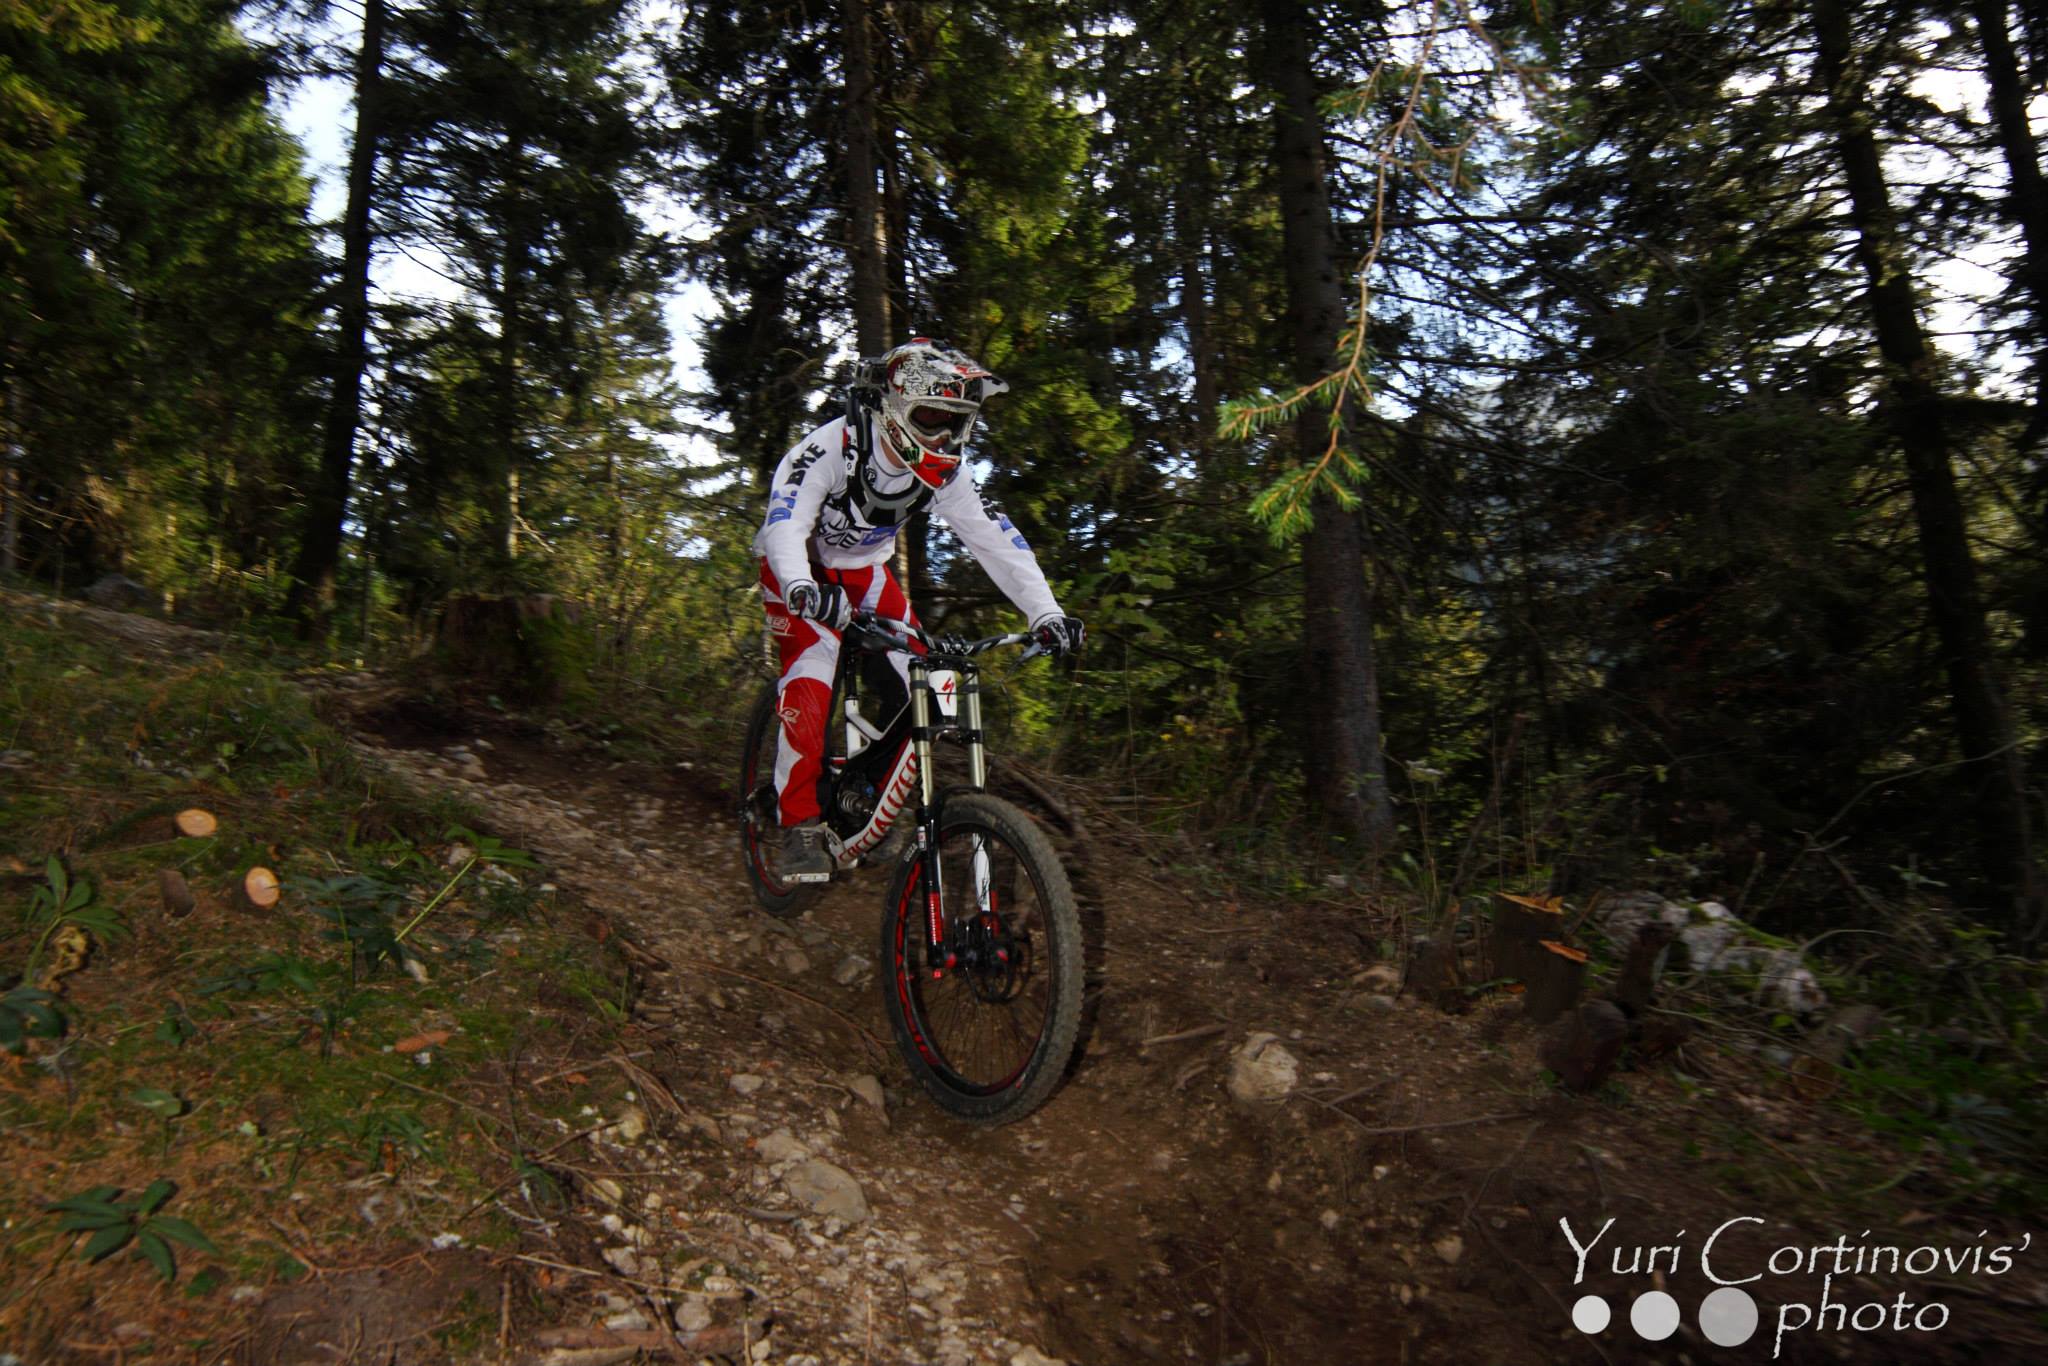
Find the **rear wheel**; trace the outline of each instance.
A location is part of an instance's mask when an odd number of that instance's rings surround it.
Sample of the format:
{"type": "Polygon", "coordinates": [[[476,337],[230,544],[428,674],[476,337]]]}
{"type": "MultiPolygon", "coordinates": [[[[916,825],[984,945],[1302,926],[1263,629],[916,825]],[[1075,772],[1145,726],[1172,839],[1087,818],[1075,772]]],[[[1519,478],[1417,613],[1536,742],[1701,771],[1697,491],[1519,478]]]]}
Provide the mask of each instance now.
{"type": "Polygon", "coordinates": [[[766,686],[751,712],[740,768],[740,813],[743,861],[756,899],[772,916],[794,919],[820,896],[824,884],[786,884],[777,879],[775,871],[781,848],[782,829],[779,823],[774,773],[780,738],[777,687],[772,683],[766,686]]]}
{"type": "Polygon", "coordinates": [[[880,949],[885,1007],[899,1048],[919,1083],[943,1108],[974,1123],[991,1126],[1021,1119],[1045,1101],[1060,1081],[1078,1035],[1083,992],[1083,960],[1080,924],[1070,883],[1043,832],[1013,805],[982,793],[965,793],[946,799],[939,829],[941,895],[953,965],[935,978],[927,958],[927,895],[923,858],[908,859],[897,871],[886,900],[880,949]]]}

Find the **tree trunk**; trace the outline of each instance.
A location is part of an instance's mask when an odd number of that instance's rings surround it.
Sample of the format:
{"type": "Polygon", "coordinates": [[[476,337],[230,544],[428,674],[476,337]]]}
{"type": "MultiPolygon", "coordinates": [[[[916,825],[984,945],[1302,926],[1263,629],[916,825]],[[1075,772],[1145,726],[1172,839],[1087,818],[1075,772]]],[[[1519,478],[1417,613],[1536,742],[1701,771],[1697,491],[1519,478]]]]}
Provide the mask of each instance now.
{"type": "MultiPolygon", "coordinates": [[[[1376,849],[1392,834],[1393,820],[1380,746],[1380,722],[1363,522],[1357,512],[1347,512],[1327,493],[1319,493],[1312,502],[1313,525],[1304,538],[1304,623],[1308,666],[1302,691],[1305,716],[1304,759],[1310,798],[1331,828],[1376,849]]],[[[1303,383],[1319,377],[1332,365],[1344,318],[1344,294],[1337,268],[1322,129],[1312,71],[1306,11],[1299,0],[1266,0],[1265,71],[1276,105],[1280,192],[1289,311],[1296,375],[1303,383]]],[[[1303,461],[1319,461],[1328,435],[1326,415],[1306,409],[1292,428],[1303,461]]]]}
{"type": "Polygon", "coordinates": [[[886,261],[885,228],[877,182],[877,127],[876,86],[867,0],[842,0],[846,50],[846,105],[847,229],[858,353],[875,357],[888,349],[890,332],[885,266],[886,261]]]}
{"type": "Polygon", "coordinates": [[[2024,768],[1995,673],[1993,651],[1950,451],[1950,439],[1934,374],[1936,360],[1923,329],[1875,135],[1864,74],[1854,59],[1849,6],[1842,0],[1815,0],[1812,11],[1817,42],[1817,67],[1849,195],[1857,256],[1869,281],[1867,302],[1886,373],[1884,406],[1907,468],[1929,605],[1946,669],[1964,766],[1974,792],[1988,878],[2013,894],[2011,928],[2023,940],[2038,934],[2040,891],[2029,829],[2024,768]]]}
{"type": "Polygon", "coordinates": [[[488,556],[502,584],[509,586],[517,553],[520,478],[525,437],[522,388],[519,372],[525,341],[523,325],[531,249],[526,220],[527,209],[520,170],[527,145],[522,129],[508,130],[504,157],[507,170],[506,191],[501,211],[505,237],[499,284],[500,335],[494,375],[494,429],[486,435],[497,464],[492,471],[488,556]]]}
{"type": "Polygon", "coordinates": [[[1216,367],[1213,360],[1207,282],[1203,266],[1206,250],[1206,228],[1195,207],[1195,197],[1185,178],[1176,197],[1175,218],[1177,243],[1180,257],[1181,317],[1186,334],[1193,383],[1194,429],[1189,439],[1200,466],[1206,467],[1208,454],[1213,450],[1220,394],[1216,367]]]}
{"type": "Polygon", "coordinates": [[[2036,408],[2024,444],[2030,447],[2048,432],[2048,194],[2026,108],[2030,93],[2010,39],[2005,0],[1974,0],[1973,10],[1984,55],[1990,108],[2009,173],[2009,195],[2012,212],[2022,231],[2025,251],[2020,276],[2032,298],[2035,341],[2036,408]]]}
{"type": "Polygon", "coordinates": [[[22,457],[19,435],[22,426],[18,410],[20,387],[11,377],[0,377],[0,396],[5,402],[4,410],[0,410],[0,578],[13,578],[19,571],[19,541],[20,507],[23,486],[20,476],[22,457]]]}
{"type": "Polygon", "coordinates": [[[303,636],[323,634],[333,603],[361,409],[361,387],[366,366],[372,241],[370,215],[376,159],[382,124],[381,86],[386,14],[385,0],[364,0],[362,40],[356,58],[355,91],[358,121],[351,150],[342,230],[343,262],[332,380],[322,435],[322,450],[318,474],[308,494],[304,523],[285,610],[299,621],[303,636]]]}

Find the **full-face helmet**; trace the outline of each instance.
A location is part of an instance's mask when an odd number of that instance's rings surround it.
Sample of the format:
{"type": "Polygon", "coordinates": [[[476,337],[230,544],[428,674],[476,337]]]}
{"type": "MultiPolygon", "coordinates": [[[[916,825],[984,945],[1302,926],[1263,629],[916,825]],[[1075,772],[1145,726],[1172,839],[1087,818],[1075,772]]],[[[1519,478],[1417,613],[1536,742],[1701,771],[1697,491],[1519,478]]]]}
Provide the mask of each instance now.
{"type": "Polygon", "coordinates": [[[1007,391],[1009,385],[947,342],[917,338],[888,352],[880,362],[882,436],[891,452],[924,484],[935,489],[945,484],[961,461],[984,399],[1007,391]]]}

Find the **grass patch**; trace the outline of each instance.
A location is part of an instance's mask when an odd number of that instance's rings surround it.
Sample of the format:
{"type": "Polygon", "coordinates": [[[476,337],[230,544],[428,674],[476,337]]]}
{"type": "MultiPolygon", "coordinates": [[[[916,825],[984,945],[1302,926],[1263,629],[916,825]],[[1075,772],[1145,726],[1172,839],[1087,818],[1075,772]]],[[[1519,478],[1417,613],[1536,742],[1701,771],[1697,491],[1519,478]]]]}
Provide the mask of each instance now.
{"type": "MultiPolygon", "coordinates": [[[[560,1131],[546,1121],[612,1103],[620,1083],[607,1077],[528,1092],[512,1083],[608,1048],[631,993],[618,951],[587,936],[532,859],[490,837],[480,813],[444,798],[417,800],[360,757],[273,668],[226,645],[206,654],[168,632],[160,643],[107,638],[10,597],[0,624],[0,1127],[14,1156],[10,1180],[0,1184],[0,1341],[39,1359],[86,1312],[159,1327],[157,1360],[178,1357],[168,1344],[233,1335],[237,1286],[281,1283],[379,1248],[405,1248],[450,1233],[473,1245],[507,1245],[517,1231],[491,1195],[516,1186],[521,1163],[560,1131]],[[256,865],[274,871],[285,894],[269,911],[247,909],[236,890],[256,865]],[[170,817],[191,806],[213,813],[219,831],[199,840],[178,836],[170,817]],[[181,917],[166,910],[166,875],[182,878],[196,904],[181,917]]],[[[468,1354],[492,1305],[445,1333],[444,1352],[468,1354]]]]}

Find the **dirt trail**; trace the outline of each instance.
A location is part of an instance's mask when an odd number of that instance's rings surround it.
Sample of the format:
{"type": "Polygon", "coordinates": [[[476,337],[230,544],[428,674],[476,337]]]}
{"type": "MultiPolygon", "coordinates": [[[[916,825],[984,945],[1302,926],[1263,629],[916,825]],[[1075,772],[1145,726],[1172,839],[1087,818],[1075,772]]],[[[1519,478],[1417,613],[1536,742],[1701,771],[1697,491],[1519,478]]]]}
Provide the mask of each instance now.
{"type": "MultiPolygon", "coordinates": [[[[659,772],[575,754],[495,718],[439,714],[372,689],[357,699],[358,728],[383,761],[420,783],[472,795],[646,952],[645,1065],[680,1102],[671,1135],[643,1154],[627,1203],[660,1206],[680,1235],[742,1266],[775,1320],[774,1360],[840,1363],[1265,1363],[1980,1360],[2041,1349],[2042,1258],[2006,1286],[1843,1275],[1837,1300],[1945,1299],[1953,1319],[1940,1334],[1892,1330],[1772,1338],[1781,1305],[1815,1297],[1816,1278],[1752,1283],[1761,1320],[1756,1338],[1733,1350],[1711,1344],[1699,1328],[1705,1235],[1740,1215],[1715,1248],[1721,1266],[1761,1270],[1773,1248],[1831,1243],[1822,1197],[1785,1198],[1829,1149],[1866,1144],[1839,1113],[1789,1097],[1714,1050],[1628,1074],[1619,1093],[1575,1099],[1548,1086],[1512,1000],[1456,1018],[1401,996],[1374,949],[1386,928],[1360,900],[1263,906],[1159,866],[1138,846],[1042,814],[1074,879],[1091,932],[1091,1012],[1085,1052],[1064,1088],[1034,1117],[994,1132],[962,1127],[926,1101],[888,1050],[874,969],[882,873],[861,873],[792,925],[756,911],[740,871],[722,755],[659,772]],[[1232,1055],[1255,1031],[1273,1033],[1300,1062],[1297,1090],[1281,1103],[1245,1104],[1228,1094],[1232,1055]],[[858,1181],[871,1217],[848,1225],[795,1204],[785,1181],[809,1157],[825,1159],[858,1181]],[[1622,1249],[1665,1244],[1671,1271],[1590,1256],[1582,1283],[1560,1217],[1588,1240],[1611,1218],[1622,1249]],[[1683,1319],[1658,1343],[1633,1330],[1629,1306],[1652,1285],[1672,1295],[1683,1319]],[[1573,1326],[1573,1303],[1591,1292],[1613,1307],[1614,1325],[1593,1336],[1573,1326]],[[853,1098],[864,1075],[888,1088],[885,1114],[853,1098]]],[[[1905,1241],[1973,1242],[1969,1232],[1925,1229],[1905,1241]]]]}
{"type": "MultiPolygon", "coordinates": [[[[536,851],[638,968],[625,1056],[591,1063],[631,1069],[638,1135],[601,1136],[571,1170],[575,1204],[534,1232],[538,1244],[578,1268],[608,1267],[612,1287],[674,1286],[677,1256],[715,1260],[735,1274],[702,1283],[707,1300],[613,1305],[614,1318],[656,1308],[716,1324],[769,1321],[766,1344],[747,1326],[737,1355],[807,1366],[823,1363],[1200,1363],[1211,1366],[1287,1363],[2039,1359],[2048,1240],[2007,1279],[1842,1275],[1838,1301],[1940,1300],[1952,1312],[1940,1333],[1848,1330],[1771,1339],[1780,1306],[1815,1294],[1814,1277],[1753,1282],[1763,1326],[1742,1348],[1715,1347],[1700,1330],[1702,1242],[1731,1218],[1715,1260],[1747,1273],[1780,1246],[1832,1243],[1831,1151],[1888,1152],[1745,1061],[1708,1046],[1631,1073],[1602,1097],[1569,1098],[1547,1085],[1511,997],[1455,1017],[1403,997],[1376,949],[1391,928],[1369,900],[1339,887],[1328,902],[1257,903],[1213,873],[1168,869],[1145,841],[1117,838],[1114,818],[1038,810],[1073,878],[1089,930],[1090,1008],[1085,1050],[1064,1087],[1032,1118],[992,1132],[959,1125],[922,1097],[888,1046],[874,967],[883,873],[860,873],[788,925],[756,910],[738,864],[726,744],[664,770],[614,761],[488,709],[452,710],[423,701],[394,678],[322,671],[306,680],[368,755],[420,790],[462,793],[487,810],[493,832],[536,851]],[[1234,1052],[1254,1033],[1272,1034],[1300,1065],[1287,1100],[1248,1105],[1226,1089],[1234,1052]],[[1653,1343],[1631,1327],[1630,1306],[1653,1284],[1683,1313],[1675,1332],[1653,1343]],[[1573,1303],[1590,1292],[1614,1309],[1614,1324],[1592,1335],[1573,1327],[1573,1303]],[[1560,1217],[1587,1239],[1614,1220],[1580,1282],[1560,1217]]],[[[209,634],[73,604],[20,600],[170,656],[217,649],[209,634]]],[[[1979,1217],[1943,1218],[1938,1186],[1863,1240],[1969,1246],[1979,1217]]]]}
{"type": "MultiPolygon", "coordinates": [[[[1941,1300],[1951,1312],[1941,1333],[1849,1330],[1770,1340],[1780,1305],[1815,1293],[1812,1277],[1752,1283],[1763,1328],[1745,1347],[1715,1347],[1700,1331],[1702,1241],[1733,1218],[1714,1255],[1722,1267],[1759,1271],[1773,1248],[1832,1243],[1822,1172],[1831,1149],[1879,1151],[1828,1107],[1798,1100],[1753,1066],[1710,1047],[1631,1073],[1603,1097],[1569,1098],[1547,1085],[1511,998],[1453,1017],[1403,997],[1375,952],[1388,927],[1365,898],[1334,888],[1329,903],[1258,904],[1213,875],[1167,869],[1144,844],[1040,810],[1074,880],[1091,933],[1090,1029],[1073,1075],[1037,1115],[993,1132],[963,1127],[925,1100],[888,1047],[874,970],[882,873],[861,873],[790,925],[756,910],[739,867],[724,752],[659,770],[616,762],[489,710],[448,711],[377,675],[321,673],[307,680],[365,752],[419,790],[461,793],[488,810],[493,832],[536,851],[639,968],[625,1055],[590,1065],[631,1067],[638,1134],[597,1138],[572,1172],[576,1204],[535,1232],[537,1243],[579,1268],[611,1267],[614,1288],[678,1282],[677,1256],[716,1260],[735,1274],[701,1282],[706,1302],[643,1301],[717,1324],[769,1321],[767,1343],[749,1325],[735,1355],[805,1366],[821,1363],[1205,1363],[1876,1361],[2040,1359],[2048,1244],[2005,1280],[1843,1275],[1838,1301],[1941,1300]],[[1272,1034],[1300,1062],[1296,1088],[1283,1102],[1247,1105],[1228,1094],[1232,1055],[1254,1033],[1272,1034]],[[1683,1321],[1656,1343],[1631,1328],[1629,1306],[1652,1285],[1674,1297],[1683,1321]],[[1613,1325],[1594,1335],[1573,1327],[1573,1303],[1591,1293],[1614,1309],[1613,1325]],[[1579,1281],[1561,1217],[1585,1239],[1615,1221],[1579,1281]],[[1667,1245],[1669,1271],[1628,1254],[1667,1245]],[[861,1097],[875,1078],[887,1092],[879,1108],[861,1097]]],[[[45,602],[152,651],[204,654],[214,638],[138,617],[45,602]]],[[[1929,1203],[1862,1240],[1968,1246],[1979,1217],[1940,1215],[1938,1186],[1929,1203]]]]}
{"type": "Polygon", "coordinates": [[[641,1060],[719,1140],[660,1155],[644,1175],[667,1210],[724,1208],[732,1250],[751,1266],[777,1317],[777,1349],[833,1361],[1008,1362],[1030,1348],[1074,1363],[1465,1360],[1562,1360],[1576,1344],[1564,1309],[1514,1264],[1527,1224],[1528,1166],[1540,1120],[1527,1079],[1378,981],[1355,983],[1367,950],[1354,912],[1280,916],[1187,888],[1098,837],[1061,841],[1097,935],[1094,1029],[1071,1080],[1037,1116],[992,1132],[962,1127],[927,1102],[888,1052],[873,970],[882,874],[862,873],[792,925],[756,911],[739,870],[723,775],[681,766],[665,774],[576,757],[503,725],[370,695],[357,700],[358,723],[382,761],[419,784],[470,795],[650,955],[644,1016],[651,1056],[641,1060]],[[802,1157],[787,1139],[853,1175],[873,1217],[833,1237],[801,1218],[776,1178],[802,1157]],[[1233,1102],[1225,1087],[1231,1052],[1253,1031],[1272,1031],[1301,1062],[1301,1086],[1362,1120],[1305,1097],[1262,1107],[1233,1102]],[[865,1073],[888,1087],[886,1117],[850,1098],[850,1082],[865,1073]],[[1436,1123],[1499,1113],[1498,1123],[1436,1130],[1436,1123]],[[1419,1131],[1368,1135],[1367,1124],[1419,1131]],[[1488,1228],[1459,1230],[1483,1209],[1488,1228]]]}
{"type": "MultiPolygon", "coordinates": [[[[1573,1260],[1556,1221],[1565,1214],[1589,1235],[1610,1215],[1632,1214],[1637,1239],[1659,1240],[1748,1211],[1713,1193],[1668,1123],[1621,1123],[1613,1105],[1548,1093],[1526,1037],[1507,1036],[1506,1016],[1451,1018],[1399,996],[1371,953],[1378,931],[1358,905],[1257,907],[1174,876],[1093,831],[1059,833],[1094,933],[1093,1030],[1069,1083],[1029,1121],[990,1132],[961,1127],[925,1101],[878,1039],[885,1034],[873,971],[882,874],[862,873],[793,925],[757,912],[739,871],[722,766],[710,760],[661,773],[572,754],[492,718],[450,716],[368,693],[358,723],[385,762],[422,784],[472,795],[648,953],[646,1065],[677,1097],[703,1141],[653,1151],[636,1187],[749,1267],[778,1324],[775,1350],[828,1361],[1033,1362],[1032,1351],[1076,1363],[1660,1360],[1644,1341],[1598,1343],[1571,1326],[1573,1260]],[[1246,1105],[1227,1093],[1232,1052],[1254,1031],[1275,1033],[1300,1062],[1299,1092],[1280,1104],[1246,1105]],[[844,1231],[796,1207],[781,1180],[809,1154],[832,1162],[859,1182],[873,1217],[844,1231]],[[851,1098],[862,1074],[889,1088],[885,1116],[851,1098]]],[[[1675,1101],[1668,1079],[1643,1076],[1638,1086],[1675,1101]]],[[[1703,1345],[1689,1324],[1665,1348],[1703,1345]]]]}

